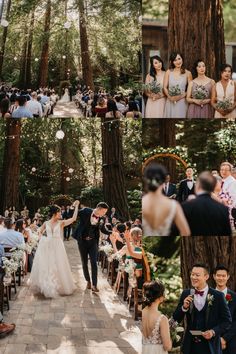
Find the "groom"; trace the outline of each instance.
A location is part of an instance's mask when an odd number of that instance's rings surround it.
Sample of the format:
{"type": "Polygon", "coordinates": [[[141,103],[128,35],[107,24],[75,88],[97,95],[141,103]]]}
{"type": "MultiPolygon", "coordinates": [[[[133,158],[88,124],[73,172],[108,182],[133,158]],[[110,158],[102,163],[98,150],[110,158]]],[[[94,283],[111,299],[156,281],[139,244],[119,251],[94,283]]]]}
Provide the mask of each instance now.
{"type": "Polygon", "coordinates": [[[86,208],[81,209],[78,213],[79,217],[79,223],[73,235],[73,237],[77,240],[82,262],[83,272],[85,278],[87,282],[87,289],[92,289],[93,292],[99,292],[99,289],[97,287],[97,269],[98,247],[99,237],[100,223],[102,218],[107,212],[109,207],[106,203],[102,202],[97,204],[96,209],[86,208]],[[92,285],[88,267],[88,255],[90,260],[91,265],[92,281],[92,285]]]}
{"type": "Polygon", "coordinates": [[[183,354],[222,354],[220,337],[230,328],[231,322],[231,316],[223,294],[209,287],[207,281],[209,278],[209,272],[207,268],[204,264],[196,264],[192,267],[191,276],[190,276],[193,289],[184,290],[182,294],[178,305],[172,317],[178,322],[181,322],[185,317],[187,326],[182,345],[182,350],[183,354]],[[195,332],[191,333],[191,331],[198,331],[198,333],[195,332]]]}

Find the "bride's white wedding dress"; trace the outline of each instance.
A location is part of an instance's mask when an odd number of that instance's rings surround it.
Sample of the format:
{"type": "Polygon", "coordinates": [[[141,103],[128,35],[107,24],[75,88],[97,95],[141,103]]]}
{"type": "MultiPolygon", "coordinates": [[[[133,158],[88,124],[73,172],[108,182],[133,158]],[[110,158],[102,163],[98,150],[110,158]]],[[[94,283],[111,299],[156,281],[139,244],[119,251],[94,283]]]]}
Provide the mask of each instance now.
{"type": "Polygon", "coordinates": [[[62,103],[66,103],[70,102],[70,99],[69,92],[68,88],[65,88],[65,90],[64,94],[60,100],[58,101],[62,103]]]}
{"type": "Polygon", "coordinates": [[[165,315],[161,315],[157,320],[154,328],[151,334],[148,338],[144,338],[143,336],[142,354],[168,354],[168,351],[165,351],[163,347],[160,331],[160,322],[162,318],[165,315]]]}
{"type": "Polygon", "coordinates": [[[165,220],[164,219],[162,225],[159,226],[158,229],[152,229],[145,219],[144,217],[143,219],[143,232],[144,236],[169,236],[171,229],[172,224],[176,214],[177,204],[178,203],[174,200],[171,200],[171,207],[168,215],[165,220]]]}
{"type": "Polygon", "coordinates": [[[28,283],[28,284],[34,293],[40,293],[49,298],[54,298],[60,295],[69,295],[73,293],[76,288],[72,275],[71,270],[62,238],[62,230],[59,221],[56,225],[53,230],[51,226],[50,221],[46,221],[46,236],[41,237],[34,259],[33,265],[28,283]]]}

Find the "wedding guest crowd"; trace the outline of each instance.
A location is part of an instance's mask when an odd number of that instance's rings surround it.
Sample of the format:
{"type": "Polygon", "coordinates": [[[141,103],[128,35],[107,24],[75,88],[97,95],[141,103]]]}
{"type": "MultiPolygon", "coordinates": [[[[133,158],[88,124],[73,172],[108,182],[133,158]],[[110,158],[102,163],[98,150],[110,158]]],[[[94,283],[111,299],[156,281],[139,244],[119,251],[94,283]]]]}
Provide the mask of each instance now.
{"type": "Polygon", "coordinates": [[[232,176],[233,166],[228,162],[222,162],[218,172],[217,170],[201,172],[195,180],[193,169],[190,166],[185,169],[186,178],[180,181],[178,186],[170,182],[170,176],[164,166],[157,164],[151,164],[145,169],[144,179],[147,193],[143,198],[143,227],[145,236],[165,236],[179,234],[183,236],[229,236],[235,232],[236,220],[236,179],[232,176]]]}
{"type": "Polygon", "coordinates": [[[174,52],[170,54],[169,63],[169,68],[165,71],[163,60],[159,56],[155,55],[150,58],[150,70],[146,78],[144,88],[144,92],[147,99],[145,111],[145,118],[227,118],[232,119],[236,118],[236,83],[232,79],[232,66],[228,64],[221,64],[218,82],[207,76],[207,70],[206,63],[200,58],[194,63],[192,71],[186,69],[183,57],[180,52],[174,52]]]}

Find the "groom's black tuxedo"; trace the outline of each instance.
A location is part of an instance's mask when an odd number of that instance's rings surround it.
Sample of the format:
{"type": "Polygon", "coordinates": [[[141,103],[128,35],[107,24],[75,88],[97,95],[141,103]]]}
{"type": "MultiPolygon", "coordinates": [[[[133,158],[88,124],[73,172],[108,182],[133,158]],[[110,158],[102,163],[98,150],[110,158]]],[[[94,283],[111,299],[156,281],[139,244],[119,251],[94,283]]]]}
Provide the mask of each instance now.
{"type": "Polygon", "coordinates": [[[226,348],[223,352],[223,354],[235,354],[236,352],[236,293],[229,289],[227,289],[227,294],[231,296],[231,300],[228,301],[228,305],[231,315],[232,319],[232,323],[230,329],[222,335],[226,342],[226,348]]]}
{"type": "Polygon", "coordinates": [[[193,304],[187,312],[183,312],[183,304],[186,297],[190,295],[190,289],[183,291],[178,305],[173,315],[174,320],[181,322],[186,316],[186,326],[185,333],[182,345],[182,350],[183,354],[190,354],[194,353],[199,354],[222,354],[220,338],[230,327],[231,323],[231,314],[224,298],[224,294],[209,287],[208,295],[213,297],[211,304],[207,300],[202,311],[198,311],[193,304]],[[215,332],[215,336],[208,341],[201,337],[202,343],[206,347],[205,352],[202,351],[202,345],[194,342],[194,336],[190,332],[190,330],[202,330],[200,331],[212,330],[215,332]],[[198,352],[198,347],[200,351],[198,352]]]}
{"type": "Polygon", "coordinates": [[[229,212],[227,207],[211,198],[210,194],[205,193],[198,196],[194,199],[186,202],[181,205],[190,228],[192,236],[231,236],[231,230],[229,216],[229,212]]]}
{"type": "Polygon", "coordinates": [[[178,192],[176,199],[181,203],[182,203],[187,200],[188,196],[192,194],[195,194],[195,183],[193,183],[193,186],[190,190],[188,187],[188,183],[187,185],[188,180],[186,179],[185,179],[180,182],[178,192]]]}

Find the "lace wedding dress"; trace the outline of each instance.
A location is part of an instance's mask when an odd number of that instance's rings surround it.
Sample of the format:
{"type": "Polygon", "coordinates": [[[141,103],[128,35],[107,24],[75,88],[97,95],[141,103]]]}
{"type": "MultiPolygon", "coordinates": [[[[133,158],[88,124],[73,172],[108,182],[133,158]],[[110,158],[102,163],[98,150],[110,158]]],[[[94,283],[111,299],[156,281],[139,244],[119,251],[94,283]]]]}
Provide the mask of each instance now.
{"type": "Polygon", "coordinates": [[[66,88],[63,96],[62,97],[62,98],[58,101],[62,103],[66,103],[70,102],[70,99],[69,92],[68,88],[66,88]]]}
{"type": "Polygon", "coordinates": [[[60,223],[59,221],[53,230],[49,221],[46,224],[46,231],[47,237],[42,235],[35,255],[30,277],[28,281],[28,284],[34,293],[40,293],[49,298],[54,298],[60,295],[69,295],[73,293],[76,288],[72,275],[66,252],[62,239],[60,223]]]}
{"type": "Polygon", "coordinates": [[[168,352],[164,350],[161,337],[160,330],[160,322],[162,318],[165,315],[161,315],[157,320],[154,328],[151,334],[148,338],[144,338],[143,336],[142,354],[168,354],[168,352]]]}
{"type": "Polygon", "coordinates": [[[157,228],[159,229],[152,229],[145,219],[144,217],[143,219],[143,232],[144,236],[169,236],[171,229],[172,224],[176,214],[177,204],[178,203],[174,200],[171,200],[171,207],[168,215],[161,225],[157,228]]]}

